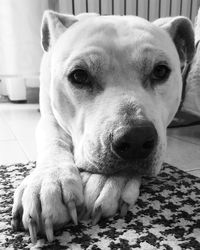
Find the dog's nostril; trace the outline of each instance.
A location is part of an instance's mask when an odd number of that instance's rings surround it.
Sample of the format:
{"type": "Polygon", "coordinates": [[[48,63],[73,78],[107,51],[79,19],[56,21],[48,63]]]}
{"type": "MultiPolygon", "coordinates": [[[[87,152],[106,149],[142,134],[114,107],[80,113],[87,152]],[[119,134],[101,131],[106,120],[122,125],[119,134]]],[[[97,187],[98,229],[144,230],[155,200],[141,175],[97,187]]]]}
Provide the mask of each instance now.
{"type": "Polygon", "coordinates": [[[122,143],[118,145],[115,147],[117,151],[122,153],[125,152],[130,149],[131,145],[129,143],[123,142],[122,143]]]}
{"type": "Polygon", "coordinates": [[[143,144],[143,148],[146,149],[150,149],[154,147],[155,141],[154,139],[150,139],[152,140],[148,140],[143,144]]]}
{"type": "Polygon", "coordinates": [[[152,153],[156,143],[158,136],[157,137],[157,132],[155,128],[151,122],[146,122],[139,125],[134,126],[130,127],[124,127],[113,134],[111,148],[112,146],[112,151],[121,158],[125,160],[145,159],[146,158],[152,153]]]}

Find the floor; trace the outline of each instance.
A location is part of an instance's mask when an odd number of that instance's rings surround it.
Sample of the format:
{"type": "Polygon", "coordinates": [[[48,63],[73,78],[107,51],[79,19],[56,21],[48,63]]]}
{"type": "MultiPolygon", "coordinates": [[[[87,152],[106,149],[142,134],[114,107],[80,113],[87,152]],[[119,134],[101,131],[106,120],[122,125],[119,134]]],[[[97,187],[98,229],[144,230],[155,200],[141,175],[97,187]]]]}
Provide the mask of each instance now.
{"type": "Polygon", "coordinates": [[[29,161],[35,161],[36,159],[35,131],[36,126],[38,121],[40,117],[39,109],[39,105],[33,104],[12,104],[4,103],[0,105],[0,164],[25,163],[29,161]]]}
{"type": "MultiPolygon", "coordinates": [[[[35,132],[35,128],[40,116],[39,110],[39,106],[35,104],[12,104],[2,103],[0,106],[0,164],[25,163],[29,161],[35,161],[36,159],[35,132]]],[[[200,125],[197,126],[174,129],[168,129],[168,144],[167,155],[165,161],[183,170],[200,177],[200,125]]]]}

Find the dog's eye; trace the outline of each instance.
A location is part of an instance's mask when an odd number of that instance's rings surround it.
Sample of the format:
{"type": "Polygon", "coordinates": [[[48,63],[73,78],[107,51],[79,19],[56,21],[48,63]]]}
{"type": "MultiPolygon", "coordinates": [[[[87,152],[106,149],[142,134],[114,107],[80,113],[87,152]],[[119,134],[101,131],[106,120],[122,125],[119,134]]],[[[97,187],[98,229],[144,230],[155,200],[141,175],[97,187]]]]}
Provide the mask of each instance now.
{"type": "Polygon", "coordinates": [[[81,85],[86,85],[90,84],[91,81],[90,76],[86,70],[81,69],[78,69],[74,70],[71,74],[70,72],[69,79],[70,81],[75,84],[79,85],[83,86],[81,85]]]}
{"type": "Polygon", "coordinates": [[[169,70],[168,66],[160,64],[161,65],[156,65],[153,70],[151,76],[151,80],[154,82],[161,82],[167,80],[167,77],[168,79],[170,72],[170,68],[169,70]]]}

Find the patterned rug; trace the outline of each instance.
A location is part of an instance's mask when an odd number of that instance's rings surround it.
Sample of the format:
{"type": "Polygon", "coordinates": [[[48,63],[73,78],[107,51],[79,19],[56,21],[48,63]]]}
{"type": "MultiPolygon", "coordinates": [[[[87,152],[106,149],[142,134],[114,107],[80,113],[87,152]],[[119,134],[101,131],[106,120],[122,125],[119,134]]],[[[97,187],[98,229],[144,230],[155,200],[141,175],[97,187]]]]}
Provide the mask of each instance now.
{"type": "Polygon", "coordinates": [[[132,249],[155,250],[163,250],[200,249],[200,179],[171,166],[164,164],[161,173],[155,178],[147,178],[143,179],[140,196],[134,208],[122,219],[118,214],[113,218],[101,220],[96,227],[86,223],[81,223],[77,226],[68,225],[64,231],[60,231],[56,233],[56,238],[53,243],[48,244],[45,239],[39,239],[36,246],[32,246],[28,233],[24,232],[13,232],[10,225],[12,204],[13,200],[13,192],[16,187],[35,165],[33,162],[26,165],[19,164],[8,166],[0,166],[0,249],[55,249],[88,249],[92,250],[107,249],[117,250],[120,249],[127,250],[132,249]]]}

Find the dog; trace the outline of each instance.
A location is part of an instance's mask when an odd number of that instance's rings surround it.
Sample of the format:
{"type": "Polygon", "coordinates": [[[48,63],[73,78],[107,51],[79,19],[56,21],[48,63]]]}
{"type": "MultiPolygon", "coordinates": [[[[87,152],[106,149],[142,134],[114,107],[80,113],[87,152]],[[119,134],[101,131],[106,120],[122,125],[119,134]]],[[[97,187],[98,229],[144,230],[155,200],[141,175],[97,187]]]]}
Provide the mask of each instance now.
{"type": "Polygon", "coordinates": [[[41,117],[36,132],[38,156],[36,169],[25,178],[15,192],[12,213],[12,226],[16,231],[22,221],[25,229],[29,230],[32,242],[36,243],[38,232],[43,232],[51,243],[54,238],[54,231],[72,220],[76,225],[81,217],[93,220],[91,224],[95,224],[103,217],[113,216],[118,210],[123,217],[135,203],[139,195],[141,180],[142,175],[155,175],[159,173],[164,157],[166,149],[166,128],[173,118],[180,104],[182,87],[181,67],[192,60],[195,49],[193,28],[191,22],[186,17],[162,18],[151,23],[142,18],[134,16],[100,16],[96,14],[84,14],[76,16],[60,14],[52,11],[45,11],[43,18],[41,32],[44,55],[41,63],[40,90],[40,101],[41,117]]]}

